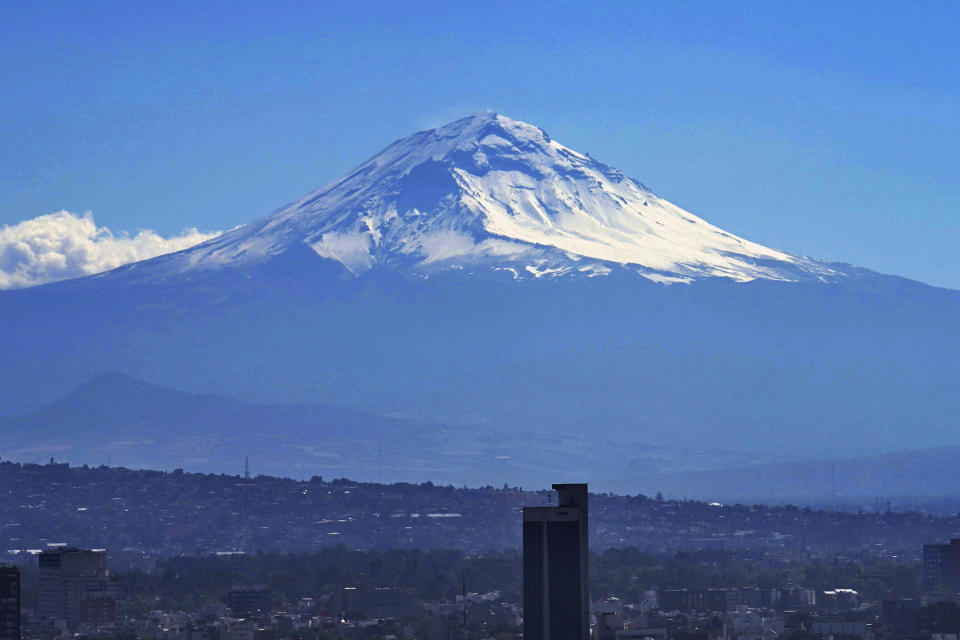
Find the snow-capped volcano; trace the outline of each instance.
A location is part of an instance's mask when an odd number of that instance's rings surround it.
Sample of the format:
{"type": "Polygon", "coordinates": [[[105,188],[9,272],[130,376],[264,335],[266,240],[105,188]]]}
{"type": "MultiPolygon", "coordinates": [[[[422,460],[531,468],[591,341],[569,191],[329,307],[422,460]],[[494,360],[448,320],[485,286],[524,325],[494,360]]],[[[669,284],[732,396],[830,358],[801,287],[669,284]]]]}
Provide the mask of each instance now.
{"type": "MultiPolygon", "coordinates": [[[[173,388],[230,395],[269,404],[303,401],[413,419],[409,424],[445,424],[497,444],[465,447],[464,455],[501,480],[516,481],[499,461],[501,443],[531,450],[517,468],[566,469],[573,477],[599,481],[598,468],[617,490],[636,491],[637,471],[650,465],[635,452],[663,444],[695,450],[706,442],[733,452],[858,455],[903,449],[907,430],[911,447],[957,446],[955,381],[960,377],[960,294],[843,265],[822,263],[770,249],[727,233],[657,197],[635,179],[552,141],[541,129],[485,112],[396,142],[345,177],[270,215],[197,246],[84,278],[0,293],[0,414],[26,414],[108,370],[173,388]],[[689,286],[659,286],[661,282],[690,282],[689,286]],[[584,439],[605,446],[581,448],[584,439]],[[806,281],[799,287],[776,281],[806,281]]],[[[316,433],[294,432],[282,419],[239,433],[233,415],[213,415],[208,423],[245,441],[265,437],[310,457],[320,470],[336,469],[347,441],[318,423],[316,433]]],[[[441,455],[423,474],[460,468],[460,458],[441,455]]],[[[411,425],[382,440],[420,441],[411,425]]],[[[359,420],[353,427],[369,443],[381,435],[359,420]]],[[[103,441],[103,434],[77,431],[77,439],[103,441]]],[[[115,441],[144,440],[139,432],[115,441]]]]}
{"type": "Polygon", "coordinates": [[[356,275],[379,265],[425,275],[448,269],[505,270],[517,278],[568,275],[602,276],[616,269],[629,269],[655,281],[674,282],[710,277],[787,280],[834,279],[843,275],[842,268],[771,249],[725,232],[661,198],[621,172],[557,143],[539,128],[489,111],[399,140],[344,177],[259,220],[192,249],[160,260],[176,272],[259,261],[289,249],[294,243],[304,243],[321,256],[338,261],[356,275]]]}

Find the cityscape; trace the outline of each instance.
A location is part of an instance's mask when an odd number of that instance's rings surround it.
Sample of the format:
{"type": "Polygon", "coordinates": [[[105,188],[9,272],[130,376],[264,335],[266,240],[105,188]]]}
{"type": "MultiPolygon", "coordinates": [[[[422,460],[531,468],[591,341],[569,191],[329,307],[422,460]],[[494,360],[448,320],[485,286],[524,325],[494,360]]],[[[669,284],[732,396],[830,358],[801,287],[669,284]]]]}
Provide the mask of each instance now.
{"type": "Polygon", "coordinates": [[[315,478],[305,482],[263,476],[249,477],[77,467],[52,461],[44,466],[2,462],[4,542],[0,627],[4,639],[99,637],[225,640],[268,638],[506,638],[537,637],[699,639],[902,638],[954,633],[960,612],[955,593],[960,587],[960,517],[881,509],[871,513],[707,503],[658,497],[589,494],[585,485],[557,485],[551,490],[390,485],[315,478]],[[544,627],[531,637],[531,624],[544,627]]]}
{"type": "Polygon", "coordinates": [[[0,640],[960,640],[960,37],[960,1],[700,0],[323,0],[17,0],[0,3],[0,481],[0,640]]]}

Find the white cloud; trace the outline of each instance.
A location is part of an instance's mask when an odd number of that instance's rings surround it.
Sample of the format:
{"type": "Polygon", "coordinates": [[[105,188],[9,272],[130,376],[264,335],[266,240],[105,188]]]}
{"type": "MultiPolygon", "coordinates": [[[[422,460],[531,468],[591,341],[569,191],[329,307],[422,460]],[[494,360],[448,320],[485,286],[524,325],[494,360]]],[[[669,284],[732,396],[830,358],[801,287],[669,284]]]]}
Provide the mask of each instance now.
{"type": "Polygon", "coordinates": [[[506,256],[515,258],[530,252],[530,247],[522,244],[496,238],[489,238],[477,243],[469,236],[454,230],[440,230],[423,234],[420,241],[422,249],[422,253],[425,257],[422,264],[426,265],[435,262],[458,258],[468,259],[489,256],[506,256]]]}
{"type": "Polygon", "coordinates": [[[181,250],[217,236],[219,232],[205,233],[194,228],[186,229],[176,236],[166,238],[150,230],[141,230],[132,236],[124,232],[113,233],[109,228],[97,226],[91,213],[77,215],[65,210],[40,216],[0,228],[0,289],[22,288],[44,283],[98,273],[130,263],[181,250]]]}
{"type": "Polygon", "coordinates": [[[310,245],[315,252],[322,257],[328,258],[339,261],[349,270],[354,273],[358,273],[368,270],[373,266],[374,260],[370,250],[371,236],[370,232],[348,232],[339,233],[329,232],[323,235],[320,241],[310,245]]]}

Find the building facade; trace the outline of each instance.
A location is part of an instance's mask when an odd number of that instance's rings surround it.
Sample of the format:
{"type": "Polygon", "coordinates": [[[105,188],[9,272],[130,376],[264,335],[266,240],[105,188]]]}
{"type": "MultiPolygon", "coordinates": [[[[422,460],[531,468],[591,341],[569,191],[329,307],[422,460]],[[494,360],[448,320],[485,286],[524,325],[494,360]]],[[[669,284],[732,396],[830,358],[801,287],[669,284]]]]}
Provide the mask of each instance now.
{"type": "Polygon", "coordinates": [[[589,597],[588,493],[586,484],[554,484],[558,499],[558,507],[528,507],[523,509],[523,546],[524,640],[589,640],[589,597]]]}
{"type": "Polygon", "coordinates": [[[38,590],[37,613],[39,618],[53,625],[62,625],[71,630],[75,630],[82,624],[98,627],[109,626],[117,621],[125,599],[125,592],[122,585],[111,578],[106,566],[106,552],[102,550],[92,550],[67,547],[62,547],[44,551],[38,555],[38,590]]]}
{"type": "Polygon", "coordinates": [[[0,566],[0,640],[21,640],[21,585],[19,568],[8,566],[0,566]]]}
{"type": "Polygon", "coordinates": [[[243,618],[256,616],[269,613],[271,609],[272,596],[270,590],[265,586],[256,585],[252,586],[235,586],[228,594],[228,606],[234,616],[243,618]]]}
{"type": "Polygon", "coordinates": [[[955,558],[960,558],[960,551],[955,543],[960,543],[960,540],[955,539],[949,544],[929,544],[923,546],[923,588],[928,591],[941,590],[949,590],[959,586],[957,578],[960,574],[956,567],[957,560],[955,558]]]}

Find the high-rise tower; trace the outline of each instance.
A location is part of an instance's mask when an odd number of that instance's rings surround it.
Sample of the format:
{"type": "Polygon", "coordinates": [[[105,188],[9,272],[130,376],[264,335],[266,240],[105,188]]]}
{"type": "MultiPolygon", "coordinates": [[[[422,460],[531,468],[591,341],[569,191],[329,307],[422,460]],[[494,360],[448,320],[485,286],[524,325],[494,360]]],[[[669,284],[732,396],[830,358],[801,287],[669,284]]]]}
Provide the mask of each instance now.
{"type": "Polygon", "coordinates": [[[73,629],[82,621],[87,591],[93,590],[107,583],[109,579],[109,572],[106,567],[106,552],[102,550],[91,550],[68,547],[60,547],[41,552],[38,556],[38,592],[37,615],[48,622],[65,621],[68,628],[73,629]]]}
{"type": "Polygon", "coordinates": [[[524,636],[526,640],[589,640],[588,541],[588,493],[586,484],[553,484],[558,496],[558,507],[526,507],[523,511],[524,636]]]}
{"type": "Polygon", "coordinates": [[[20,614],[21,602],[20,573],[18,567],[7,566],[0,566],[0,640],[20,640],[21,636],[20,626],[21,622],[20,614]]]}

